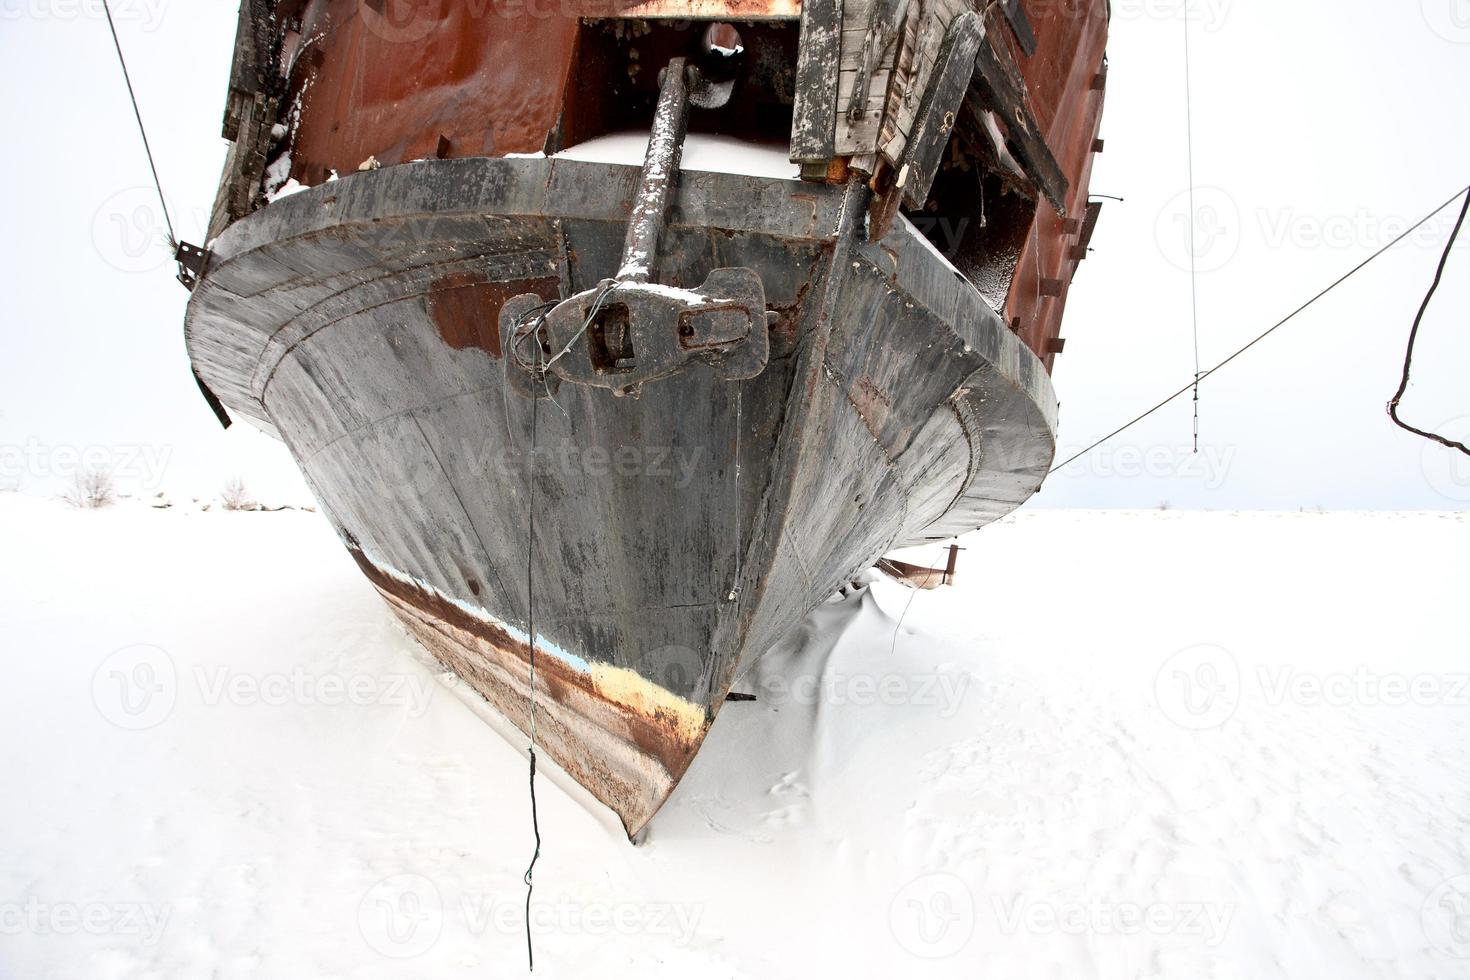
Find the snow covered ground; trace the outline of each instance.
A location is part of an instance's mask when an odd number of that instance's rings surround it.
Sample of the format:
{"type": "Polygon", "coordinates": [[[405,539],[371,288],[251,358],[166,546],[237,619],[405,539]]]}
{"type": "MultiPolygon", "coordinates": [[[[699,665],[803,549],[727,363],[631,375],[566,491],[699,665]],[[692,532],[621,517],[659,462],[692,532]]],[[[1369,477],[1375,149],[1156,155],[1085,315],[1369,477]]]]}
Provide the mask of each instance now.
{"type": "MultiPolygon", "coordinates": [[[[533,909],[539,975],[726,977],[1470,977],[1470,688],[1464,622],[1470,528],[1463,515],[1098,513],[1029,512],[966,540],[959,587],[916,596],[888,582],[820,610],[739,685],[761,700],[728,705],[694,767],[640,849],[547,780],[539,784],[543,851],[533,909]]],[[[0,630],[6,662],[0,704],[0,976],[8,978],[510,977],[524,974],[521,876],[531,851],[524,759],[426,668],[318,515],[156,511],[134,504],[86,514],[49,501],[0,494],[0,630]]]]}

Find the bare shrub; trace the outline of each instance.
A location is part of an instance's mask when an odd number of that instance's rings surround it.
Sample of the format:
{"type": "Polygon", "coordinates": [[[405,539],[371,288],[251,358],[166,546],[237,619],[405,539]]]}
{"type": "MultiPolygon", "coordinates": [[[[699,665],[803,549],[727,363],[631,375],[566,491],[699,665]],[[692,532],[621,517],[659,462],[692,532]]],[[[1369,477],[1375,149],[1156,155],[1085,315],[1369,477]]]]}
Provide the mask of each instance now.
{"type": "Polygon", "coordinates": [[[235,477],[227,482],[220,495],[222,505],[226,511],[251,511],[258,508],[257,503],[253,500],[243,479],[239,477],[235,477]]]}
{"type": "Polygon", "coordinates": [[[110,473],[104,471],[88,469],[83,469],[76,473],[72,488],[66,495],[67,502],[80,509],[97,509],[111,505],[117,498],[110,473]]]}

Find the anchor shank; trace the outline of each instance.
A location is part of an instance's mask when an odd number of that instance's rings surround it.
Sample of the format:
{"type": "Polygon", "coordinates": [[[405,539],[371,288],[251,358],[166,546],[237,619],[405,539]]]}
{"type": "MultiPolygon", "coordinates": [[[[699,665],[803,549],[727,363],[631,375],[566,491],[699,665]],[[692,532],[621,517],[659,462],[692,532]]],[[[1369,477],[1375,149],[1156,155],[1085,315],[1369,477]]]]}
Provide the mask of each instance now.
{"type": "Polygon", "coordinates": [[[628,227],[618,279],[627,282],[649,282],[672,196],[677,182],[689,115],[690,97],[687,63],[684,58],[673,58],[662,73],[660,95],[656,109],[637,196],[628,227]]]}

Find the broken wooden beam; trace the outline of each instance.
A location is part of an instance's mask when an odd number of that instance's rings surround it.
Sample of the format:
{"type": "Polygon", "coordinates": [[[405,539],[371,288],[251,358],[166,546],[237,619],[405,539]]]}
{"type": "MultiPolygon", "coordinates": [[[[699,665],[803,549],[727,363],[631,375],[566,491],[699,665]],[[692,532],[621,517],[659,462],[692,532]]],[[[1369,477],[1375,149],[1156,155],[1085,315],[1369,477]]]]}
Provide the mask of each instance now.
{"type": "Polygon", "coordinates": [[[1060,217],[1067,217],[1066,200],[1069,187],[1067,179],[1052,153],[1027,103],[1024,83],[1009,56],[998,49],[993,38],[987,38],[990,43],[981,44],[977,54],[975,73],[979,99],[973,89],[968,100],[977,114],[993,109],[1007,132],[1007,148],[1060,217]]]}

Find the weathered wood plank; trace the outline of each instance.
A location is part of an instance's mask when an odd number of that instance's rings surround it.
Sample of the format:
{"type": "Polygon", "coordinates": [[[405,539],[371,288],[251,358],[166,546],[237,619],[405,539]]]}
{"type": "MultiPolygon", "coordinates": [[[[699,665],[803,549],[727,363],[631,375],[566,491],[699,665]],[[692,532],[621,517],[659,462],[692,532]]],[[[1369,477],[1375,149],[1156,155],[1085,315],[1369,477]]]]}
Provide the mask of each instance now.
{"type": "Polygon", "coordinates": [[[254,210],[265,168],[271,129],[276,121],[278,99],[270,89],[275,70],[279,38],[274,30],[271,5],[267,0],[247,0],[240,6],[227,103],[222,126],[223,137],[231,143],[206,235],[207,241],[215,238],[231,223],[254,210]]]}
{"type": "MultiPolygon", "coordinates": [[[[895,107],[885,121],[883,132],[880,138],[879,152],[895,165],[901,158],[912,131],[924,91],[929,82],[945,32],[953,18],[953,12],[941,3],[936,8],[921,12],[916,60],[909,77],[904,83],[901,98],[891,103],[895,107]]],[[[921,0],[926,5],[934,0],[921,0]]]]}
{"type": "Polygon", "coordinates": [[[945,35],[918,114],[915,128],[906,145],[900,176],[905,204],[911,208],[922,207],[928,197],[934,178],[953,129],[959,107],[974,77],[977,55],[986,33],[980,15],[968,11],[953,22],[945,35]]]}
{"type": "MultiPolygon", "coordinates": [[[[840,112],[837,120],[835,146],[838,155],[873,153],[875,149],[884,111],[888,73],[883,72],[869,80],[865,104],[861,117],[855,118],[845,109],[840,112]]],[[[839,84],[839,106],[849,106],[852,94],[858,82],[858,74],[854,71],[841,73],[839,84]]]]}
{"type": "Polygon", "coordinates": [[[905,107],[914,101],[912,94],[919,85],[918,76],[921,67],[922,53],[918,47],[927,0],[913,0],[897,36],[894,68],[891,72],[885,98],[884,117],[880,127],[878,146],[904,141],[899,129],[901,117],[905,116],[905,107]]]}
{"type": "Polygon", "coordinates": [[[800,31],[800,49],[796,73],[796,87],[790,159],[800,162],[825,161],[835,156],[843,0],[806,0],[802,5],[800,31]]]}
{"type": "Polygon", "coordinates": [[[898,53],[896,45],[910,0],[853,0],[843,6],[843,53],[856,52],[856,68],[842,74],[852,76],[846,83],[846,95],[839,94],[840,116],[837,129],[837,149],[839,153],[866,153],[876,148],[885,110],[890,78],[898,53]],[[873,105],[876,96],[876,112],[873,105]]]}

